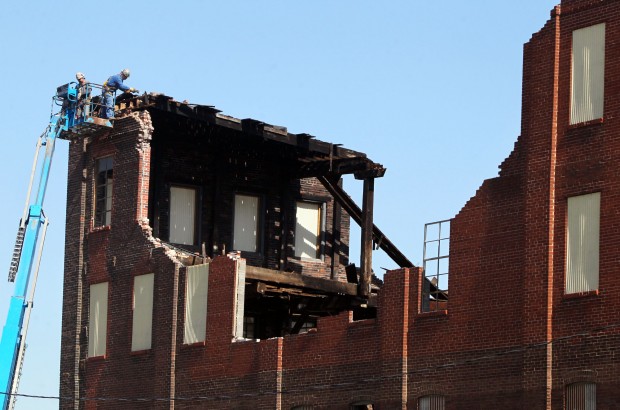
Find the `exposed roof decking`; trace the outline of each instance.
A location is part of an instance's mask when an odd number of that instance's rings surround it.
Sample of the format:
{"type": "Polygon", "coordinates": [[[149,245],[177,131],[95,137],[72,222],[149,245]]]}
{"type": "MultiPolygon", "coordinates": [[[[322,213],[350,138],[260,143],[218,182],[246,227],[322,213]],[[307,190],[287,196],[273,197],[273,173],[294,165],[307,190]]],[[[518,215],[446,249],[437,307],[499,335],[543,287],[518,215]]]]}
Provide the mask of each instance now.
{"type": "Polygon", "coordinates": [[[297,134],[288,133],[285,127],[276,126],[252,119],[239,119],[221,113],[221,111],[211,106],[192,104],[176,101],[171,97],[160,94],[151,93],[125,100],[118,100],[118,109],[127,110],[156,109],[184,117],[204,122],[233,131],[237,131],[249,139],[256,138],[268,144],[283,145],[289,147],[293,152],[297,166],[296,172],[299,177],[306,177],[331,174],[339,175],[370,171],[381,177],[385,171],[381,164],[374,163],[363,153],[344,148],[339,144],[328,143],[317,139],[313,136],[305,133],[297,134]]]}

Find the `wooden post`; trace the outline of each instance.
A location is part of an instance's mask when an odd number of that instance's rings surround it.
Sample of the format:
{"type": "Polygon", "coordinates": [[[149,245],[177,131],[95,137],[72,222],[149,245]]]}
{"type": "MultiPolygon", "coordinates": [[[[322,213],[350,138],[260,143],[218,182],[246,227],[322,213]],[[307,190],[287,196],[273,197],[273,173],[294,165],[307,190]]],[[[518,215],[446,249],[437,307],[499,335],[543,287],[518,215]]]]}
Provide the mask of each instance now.
{"type": "Polygon", "coordinates": [[[362,218],[361,229],[361,247],[360,262],[361,270],[360,274],[359,293],[360,296],[366,298],[370,295],[370,285],[372,266],[372,243],[373,221],[374,184],[374,177],[364,177],[363,190],[362,218]]]}
{"type": "Polygon", "coordinates": [[[291,196],[289,195],[290,185],[290,178],[282,178],[281,181],[280,208],[280,236],[279,261],[278,268],[281,272],[287,270],[288,260],[288,252],[289,230],[289,214],[288,207],[291,206],[291,196]]]}
{"type": "MultiPolygon", "coordinates": [[[[342,214],[342,208],[340,204],[337,200],[333,200],[333,211],[332,234],[331,243],[332,249],[331,260],[332,258],[331,269],[331,279],[336,279],[340,265],[340,246],[341,242],[342,214]]],[[[337,185],[342,189],[342,178],[339,178],[337,185]]]]}

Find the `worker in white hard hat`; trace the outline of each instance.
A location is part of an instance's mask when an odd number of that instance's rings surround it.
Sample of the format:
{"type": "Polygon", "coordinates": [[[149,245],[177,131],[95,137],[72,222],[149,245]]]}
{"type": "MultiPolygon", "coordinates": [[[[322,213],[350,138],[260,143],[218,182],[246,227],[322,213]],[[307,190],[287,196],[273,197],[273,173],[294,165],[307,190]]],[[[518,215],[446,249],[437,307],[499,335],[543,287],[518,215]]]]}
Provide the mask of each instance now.
{"type": "Polygon", "coordinates": [[[76,79],[78,82],[78,86],[76,114],[76,119],[85,116],[90,116],[90,98],[92,89],[86,79],[85,75],[81,72],[76,72],[76,79]]]}
{"type": "Polygon", "coordinates": [[[85,75],[81,72],[77,72],[76,75],[76,79],[80,85],[84,85],[86,83],[86,79],[85,75]]]}
{"type": "Polygon", "coordinates": [[[130,76],[130,70],[126,68],[119,73],[108,78],[108,80],[104,82],[102,91],[103,105],[101,112],[101,117],[110,119],[114,118],[114,95],[117,90],[132,93],[138,91],[126,85],[122,82],[130,76]]]}

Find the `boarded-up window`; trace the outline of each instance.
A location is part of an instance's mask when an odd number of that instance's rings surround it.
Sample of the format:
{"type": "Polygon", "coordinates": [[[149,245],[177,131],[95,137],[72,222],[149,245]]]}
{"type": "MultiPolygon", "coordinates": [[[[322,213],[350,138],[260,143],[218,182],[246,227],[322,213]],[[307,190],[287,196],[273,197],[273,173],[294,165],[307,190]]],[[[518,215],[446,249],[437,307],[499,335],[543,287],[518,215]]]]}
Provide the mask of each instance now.
{"type": "Polygon", "coordinates": [[[566,386],[565,395],[565,410],[596,410],[596,383],[581,382],[579,383],[574,383],[566,386]]]}
{"type": "Polygon", "coordinates": [[[190,344],[205,341],[206,337],[207,301],[209,264],[202,264],[204,265],[187,266],[186,287],[184,341],[185,344],[190,344]]]}
{"type": "Polygon", "coordinates": [[[418,410],[445,410],[445,397],[441,395],[428,395],[419,398],[419,403],[418,410]]]}
{"type": "Polygon", "coordinates": [[[111,224],[112,199],[113,181],[113,157],[106,157],[97,160],[96,170],[95,191],[95,213],[94,226],[107,226],[111,224]]]}
{"type": "Polygon", "coordinates": [[[566,294],[584,292],[598,289],[599,275],[599,242],[600,220],[600,192],[568,198],[567,256],[566,269],[566,294]]]}
{"type": "Polygon", "coordinates": [[[259,198],[255,196],[244,195],[236,194],[235,199],[234,230],[233,243],[233,249],[243,251],[256,252],[258,249],[258,212],[259,198]]]}
{"type": "Polygon", "coordinates": [[[319,258],[321,226],[321,211],[322,207],[320,203],[304,202],[297,202],[296,217],[295,242],[295,256],[310,258],[319,258]]]}
{"type": "Polygon", "coordinates": [[[108,282],[95,284],[90,286],[89,321],[88,356],[90,357],[105,356],[106,352],[107,324],[108,296],[108,282]]]}
{"type": "Polygon", "coordinates": [[[605,23],[573,31],[572,58],[571,112],[570,123],[575,124],[596,119],[603,117],[604,85],[605,41],[605,23]]]}
{"type": "Polygon", "coordinates": [[[170,226],[169,241],[172,243],[190,245],[194,245],[196,205],[196,189],[180,187],[171,187],[170,194],[170,226]]]}
{"type": "Polygon", "coordinates": [[[132,343],[132,351],[146,350],[151,348],[152,336],[153,297],[154,279],[154,273],[134,277],[133,310],[132,343]]]}

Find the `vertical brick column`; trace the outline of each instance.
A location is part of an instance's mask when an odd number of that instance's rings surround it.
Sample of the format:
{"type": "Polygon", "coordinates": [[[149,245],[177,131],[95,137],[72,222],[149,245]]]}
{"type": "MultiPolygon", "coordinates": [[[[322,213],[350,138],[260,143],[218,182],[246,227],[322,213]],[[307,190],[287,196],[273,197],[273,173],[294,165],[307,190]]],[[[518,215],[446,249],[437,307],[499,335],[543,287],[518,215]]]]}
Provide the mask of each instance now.
{"type": "Polygon", "coordinates": [[[380,292],[379,301],[378,320],[380,332],[381,366],[381,403],[391,408],[407,409],[408,361],[408,339],[410,304],[416,302],[411,300],[410,292],[412,271],[421,271],[420,267],[390,271],[384,276],[384,285],[380,292]]]}
{"type": "Polygon", "coordinates": [[[84,236],[88,228],[85,217],[86,192],[87,194],[85,154],[87,140],[75,140],[70,143],[69,150],[68,170],[65,248],[63,291],[62,324],[59,396],[64,397],[72,397],[74,400],[60,400],[59,408],[64,409],[79,408],[82,388],[79,377],[73,377],[80,372],[81,344],[81,335],[83,324],[82,298],[84,271],[84,236]]]}
{"type": "Polygon", "coordinates": [[[525,194],[525,236],[524,253],[526,257],[523,285],[524,296],[523,311],[524,329],[523,342],[526,347],[523,366],[524,404],[526,408],[551,408],[551,380],[552,354],[550,342],[552,338],[551,325],[552,312],[555,188],[555,177],[557,142],[557,125],[560,35],[559,13],[557,7],[553,19],[524,47],[524,66],[522,131],[525,153],[527,160],[525,194]]]}

